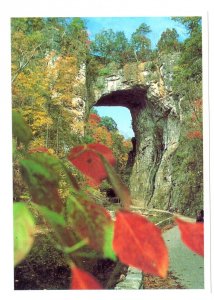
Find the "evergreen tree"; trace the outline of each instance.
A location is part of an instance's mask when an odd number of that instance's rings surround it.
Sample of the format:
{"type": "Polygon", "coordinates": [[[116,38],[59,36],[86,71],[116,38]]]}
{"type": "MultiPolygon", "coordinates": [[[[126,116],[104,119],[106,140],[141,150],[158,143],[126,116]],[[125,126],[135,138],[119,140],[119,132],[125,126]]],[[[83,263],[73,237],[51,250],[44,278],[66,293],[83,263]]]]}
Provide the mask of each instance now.
{"type": "Polygon", "coordinates": [[[164,53],[172,53],[180,50],[180,44],[178,40],[179,36],[177,32],[173,27],[173,29],[169,29],[167,28],[161,35],[160,39],[157,44],[157,48],[159,52],[164,53]]]}
{"type": "Polygon", "coordinates": [[[148,39],[147,34],[151,32],[151,30],[149,26],[144,23],[142,23],[136,30],[133,34],[132,34],[130,43],[132,51],[133,51],[133,55],[136,61],[144,61],[148,60],[151,53],[151,42],[149,38],[148,39]]]}

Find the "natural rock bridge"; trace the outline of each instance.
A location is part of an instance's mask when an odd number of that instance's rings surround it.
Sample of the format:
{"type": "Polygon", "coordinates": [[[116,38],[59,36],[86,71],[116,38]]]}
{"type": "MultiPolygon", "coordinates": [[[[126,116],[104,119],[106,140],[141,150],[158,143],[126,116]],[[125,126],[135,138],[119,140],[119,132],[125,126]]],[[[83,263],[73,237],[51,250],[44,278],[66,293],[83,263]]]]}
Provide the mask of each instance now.
{"type": "Polygon", "coordinates": [[[179,101],[172,95],[171,84],[171,75],[170,71],[175,60],[171,57],[161,68],[156,67],[155,70],[146,69],[146,64],[137,65],[132,77],[127,69],[119,70],[110,76],[99,78],[94,87],[94,106],[122,106],[126,107],[130,110],[132,117],[132,124],[135,137],[133,140],[133,149],[129,157],[128,165],[130,173],[130,189],[134,203],[143,207],[148,206],[152,206],[164,208],[168,208],[172,205],[171,192],[173,186],[171,172],[171,162],[173,154],[177,147],[180,131],[180,120],[179,101]]]}
{"type": "MultiPolygon", "coordinates": [[[[82,92],[76,94],[76,98],[72,99],[72,106],[64,108],[71,111],[75,117],[75,121],[84,124],[93,106],[122,106],[129,109],[132,117],[132,125],[135,136],[132,140],[133,144],[133,149],[130,154],[127,166],[127,173],[130,178],[129,186],[132,196],[133,204],[142,207],[153,207],[163,209],[178,208],[181,212],[190,207],[190,203],[188,199],[183,199],[183,195],[192,193],[192,186],[187,182],[179,180],[175,170],[175,154],[178,147],[182,122],[182,118],[184,115],[180,104],[183,103],[173,91],[172,86],[172,81],[173,69],[177,62],[180,54],[174,53],[175,54],[164,55],[154,62],[134,63],[130,63],[126,65],[121,69],[110,70],[109,75],[100,76],[92,80],[84,67],[81,71],[78,80],[78,90],[82,92]],[[182,190],[186,193],[180,192],[182,183],[182,190]]],[[[193,200],[202,205],[202,192],[200,188],[194,192],[193,200]]],[[[191,209],[194,210],[195,204],[191,203],[191,209]]]]}

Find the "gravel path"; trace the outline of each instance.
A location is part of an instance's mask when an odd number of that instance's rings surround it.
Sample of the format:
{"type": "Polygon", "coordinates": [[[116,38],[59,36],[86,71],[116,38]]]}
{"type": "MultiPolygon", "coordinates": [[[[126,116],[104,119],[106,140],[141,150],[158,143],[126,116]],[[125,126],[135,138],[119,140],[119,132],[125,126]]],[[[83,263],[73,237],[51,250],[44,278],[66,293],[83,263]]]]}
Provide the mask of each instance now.
{"type": "Polygon", "coordinates": [[[170,262],[170,266],[169,270],[177,277],[181,284],[183,286],[188,289],[204,289],[204,258],[196,254],[190,250],[185,246],[181,240],[179,230],[177,226],[176,226],[171,229],[167,231],[163,234],[164,239],[167,245],[169,252],[170,262]]]}

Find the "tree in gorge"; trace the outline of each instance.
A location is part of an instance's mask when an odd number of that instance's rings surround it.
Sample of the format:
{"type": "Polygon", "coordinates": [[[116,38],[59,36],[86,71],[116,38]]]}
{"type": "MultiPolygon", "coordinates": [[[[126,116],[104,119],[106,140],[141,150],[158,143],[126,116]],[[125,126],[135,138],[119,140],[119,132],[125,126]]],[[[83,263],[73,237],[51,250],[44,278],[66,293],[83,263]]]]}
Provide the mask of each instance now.
{"type": "Polygon", "coordinates": [[[86,133],[85,140],[89,143],[95,142],[96,143],[101,143],[109,147],[113,151],[114,155],[118,158],[116,167],[121,176],[125,173],[126,164],[128,159],[128,154],[132,147],[131,141],[124,138],[118,131],[116,122],[112,118],[107,116],[101,117],[93,111],[89,116],[88,125],[86,128],[86,133]]]}
{"type": "Polygon", "coordinates": [[[113,119],[113,118],[106,116],[102,117],[101,120],[100,124],[101,126],[105,126],[108,130],[109,131],[116,131],[118,130],[116,122],[113,119]]]}

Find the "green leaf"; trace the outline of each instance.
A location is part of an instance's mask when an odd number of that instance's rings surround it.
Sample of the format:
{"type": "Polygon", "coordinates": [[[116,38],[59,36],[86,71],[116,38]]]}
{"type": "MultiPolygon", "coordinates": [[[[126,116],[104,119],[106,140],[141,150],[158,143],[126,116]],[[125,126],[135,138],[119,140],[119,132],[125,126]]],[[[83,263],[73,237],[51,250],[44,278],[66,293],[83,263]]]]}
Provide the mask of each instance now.
{"type": "Polygon", "coordinates": [[[113,245],[114,229],[114,224],[112,223],[104,228],[104,238],[103,253],[105,258],[108,258],[112,260],[116,261],[116,257],[115,253],[113,249],[113,245]]]}
{"type": "Polygon", "coordinates": [[[30,251],[32,247],[34,241],[34,237],[35,225],[34,219],[31,213],[27,207],[26,204],[22,203],[14,203],[13,211],[14,221],[14,261],[15,265],[16,265],[22,261],[27,255],[30,251]]]}
{"type": "Polygon", "coordinates": [[[12,121],[13,135],[16,139],[17,138],[18,143],[22,142],[26,147],[30,141],[32,137],[32,133],[30,128],[29,128],[21,114],[14,110],[13,109],[12,116],[12,121]]]}
{"type": "Polygon", "coordinates": [[[66,223],[64,218],[63,215],[60,214],[47,208],[46,206],[36,205],[36,208],[44,217],[50,224],[55,225],[66,226],[66,223]]]}
{"type": "Polygon", "coordinates": [[[58,188],[61,172],[62,171],[61,164],[58,159],[49,155],[45,153],[34,153],[30,155],[28,159],[25,159],[20,162],[22,175],[28,186],[32,197],[32,201],[40,205],[44,205],[53,210],[59,212],[61,211],[63,206],[62,201],[59,195],[58,188]]]}
{"type": "Polygon", "coordinates": [[[60,164],[59,160],[54,157],[53,157],[48,154],[44,153],[38,153],[40,152],[29,155],[29,159],[25,159],[21,161],[21,165],[26,171],[30,178],[30,180],[32,176],[40,176],[43,178],[40,180],[45,180],[56,183],[59,179],[60,164]]]}
{"type": "Polygon", "coordinates": [[[99,251],[103,251],[105,234],[106,227],[110,226],[112,223],[111,217],[108,211],[102,206],[93,202],[88,199],[86,200],[79,196],[76,200],[73,196],[69,201],[73,201],[73,205],[69,207],[70,213],[68,219],[74,232],[82,239],[88,239],[88,245],[93,249],[99,251]]]}

